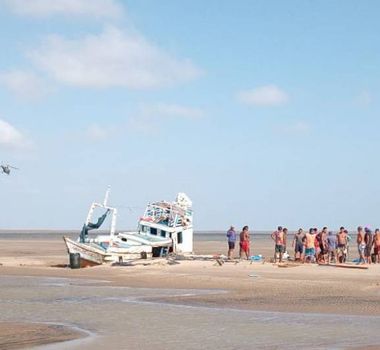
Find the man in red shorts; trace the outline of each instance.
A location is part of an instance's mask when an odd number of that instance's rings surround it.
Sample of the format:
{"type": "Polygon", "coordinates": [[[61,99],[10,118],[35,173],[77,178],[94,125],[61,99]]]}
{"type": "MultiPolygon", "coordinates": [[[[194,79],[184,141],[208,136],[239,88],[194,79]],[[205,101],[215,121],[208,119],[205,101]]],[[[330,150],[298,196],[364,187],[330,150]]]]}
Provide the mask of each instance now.
{"type": "Polygon", "coordinates": [[[250,254],[250,239],[248,226],[244,226],[243,229],[240,234],[240,248],[239,257],[241,260],[243,251],[246,256],[247,260],[249,260],[250,254]]]}

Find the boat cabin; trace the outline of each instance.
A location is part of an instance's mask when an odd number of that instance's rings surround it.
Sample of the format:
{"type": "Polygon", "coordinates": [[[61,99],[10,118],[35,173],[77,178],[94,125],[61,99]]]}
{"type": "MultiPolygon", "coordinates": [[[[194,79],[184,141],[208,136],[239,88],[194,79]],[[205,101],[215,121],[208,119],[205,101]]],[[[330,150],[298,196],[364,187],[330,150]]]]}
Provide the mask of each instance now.
{"type": "Polygon", "coordinates": [[[144,215],[139,220],[138,230],[141,235],[154,235],[167,238],[171,238],[173,242],[170,252],[179,253],[193,253],[193,228],[192,223],[193,213],[191,207],[191,202],[186,195],[180,193],[174,203],[164,201],[152,203],[147,205],[144,215]]]}

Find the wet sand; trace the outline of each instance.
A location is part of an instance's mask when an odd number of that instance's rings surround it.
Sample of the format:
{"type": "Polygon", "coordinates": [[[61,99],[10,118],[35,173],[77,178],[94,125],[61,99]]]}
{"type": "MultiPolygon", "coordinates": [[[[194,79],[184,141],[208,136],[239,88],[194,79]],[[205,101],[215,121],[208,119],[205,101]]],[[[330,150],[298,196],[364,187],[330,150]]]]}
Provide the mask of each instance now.
{"type": "Polygon", "coordinates": [[[29,349],[38,345],[40,345],[61,342],[65,342],[86,336],[86,334],[84,333],[62,325],[55,325],[31,323],[0,322],[0,349],[8,350],[15,349],[29,349]]]}
{"type": "MultiPolygon", "coordinates": [[[[63,347],[59,343],[57,348],[100,349],[109,343],[114,344],[116,349],[147,349],[153,346],[157,349],[196,348],[246,349],[251,348],[290,348],[307,346],[312,349],[376,348],[380,341],[380,265],[373,265],[367,270],[342,269],[312,265],[305,265],[288,268],[279,268],[270,263],[251,263],[246,261],[227,263],[220,266],[213,261],[181,261],[174,265],[167,265],[165,261],[158,261],[156,265],[142,266],[102,266],[77,270],[53,266],[66,266],[68,259],[63,241],[56,239],[25,240],[1,239],[0,244],[0,322],[46,322],[69,325],[92,332],[98,338],[87,343],[68,343],[71,347],[63,347]],[[221,335],[233,328],[233,335],[224,339],[221,335]],[[164,333],[166,342],[159,341],[164,333]],[[119,346],[124,342],[128,342],[128,347],[119,346]],[[323,340],[318,335],[323,334],[323,340]]],[[[195,251],[200,254],[226,253],[226,242],[211,239],[195,241],[195,251]]],[[[269,237],[254,240],[253,251],[268,256],[273,252],[269,237]]]]}

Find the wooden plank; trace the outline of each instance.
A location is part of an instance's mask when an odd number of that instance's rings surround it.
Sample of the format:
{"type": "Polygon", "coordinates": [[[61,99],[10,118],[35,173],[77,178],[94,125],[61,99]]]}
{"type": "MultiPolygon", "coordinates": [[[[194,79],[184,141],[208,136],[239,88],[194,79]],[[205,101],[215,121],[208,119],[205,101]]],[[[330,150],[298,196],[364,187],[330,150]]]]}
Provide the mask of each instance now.
{"type": "Polygon", "coordinates": [[[337,267],[342,268],[360,269],[368,269],[368,266],[366,265],[361,265],[343,264],[323,264],[319,263],[318,265],[323,266],[337,267]]]}

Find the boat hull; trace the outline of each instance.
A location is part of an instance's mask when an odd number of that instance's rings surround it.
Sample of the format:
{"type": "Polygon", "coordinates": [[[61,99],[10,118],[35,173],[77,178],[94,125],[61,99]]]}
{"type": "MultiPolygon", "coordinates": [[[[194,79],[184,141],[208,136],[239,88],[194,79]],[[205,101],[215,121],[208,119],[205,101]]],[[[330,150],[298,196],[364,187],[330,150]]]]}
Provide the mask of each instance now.
{"type": "Polygon", "coordinates": [[[99,249],[92,246],[74,241],[66,237],[63,237],[69,254],[73,254],[77,253],[80,254],[81,267],[99,265],[103,264],[106,254],[99,249]]]}
{"type": "Polygon", "coordinates": [[[141,257],[145,255],[147,258],[152,256],[152,247],[143,245],[137,246],[132,246],[127,248],[114,246],[110,247],[105,251],[97,248],[93,245],[86,243],[80,243],[72,240],[64,236],[64,240],[69,254],[72,253],[72,254],[79,253],[80,255],[80,261],[81,267],[100,265],[104,263],[120,262],[133,259],[141,259],[141,257]]]}

